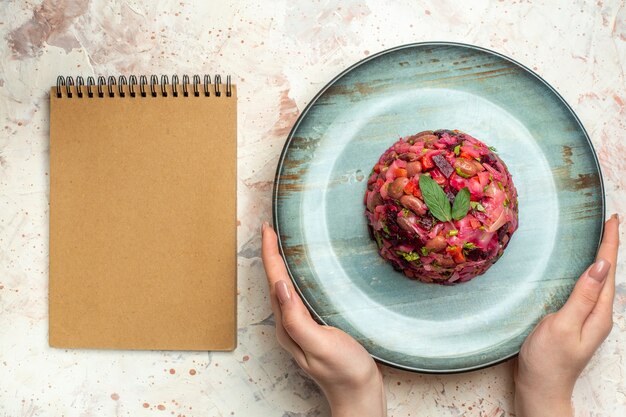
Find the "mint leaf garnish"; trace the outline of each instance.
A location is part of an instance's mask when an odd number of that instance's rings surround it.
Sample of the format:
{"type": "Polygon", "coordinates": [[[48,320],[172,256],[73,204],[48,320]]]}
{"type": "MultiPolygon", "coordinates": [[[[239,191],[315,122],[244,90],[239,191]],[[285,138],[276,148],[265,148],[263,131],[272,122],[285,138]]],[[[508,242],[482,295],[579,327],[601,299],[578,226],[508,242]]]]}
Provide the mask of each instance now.
{"type": "Polygon", "coordinates": [[[459,220],[466,216],[470,206],[470,195],[469,188],[465,187],[458,192],[454,200],[451,213],[453,219],[459,220]]]}
{"type": "Polygon", "coordinates": [[[452,220],[450,203],[443,190],[433,179],[426,175],[420,175],[419,184],[420,189],[425,202],[432,215],[439,220],[445,222],[452,220]]]}

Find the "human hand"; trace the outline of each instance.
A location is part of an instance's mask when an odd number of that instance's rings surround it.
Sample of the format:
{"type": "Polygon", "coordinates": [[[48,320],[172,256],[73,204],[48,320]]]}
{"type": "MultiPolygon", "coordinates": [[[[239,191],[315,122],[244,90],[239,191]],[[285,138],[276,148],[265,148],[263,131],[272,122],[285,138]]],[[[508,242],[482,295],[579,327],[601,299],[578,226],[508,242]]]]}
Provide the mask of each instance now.
{"type": "Polygon", "coordinates": [[[613,301],[615,289],[615,272],[619,242],[619,218],[614,214],[606,223],[602,242],[595,262],[581,275],[565,305],[557,312],[546,316],[536,327],[526,339],[520,351],[514,375],[516,389],[515,398],[515,408],[518,417],[563,416],[573,416],[571,397],[576,380],[594,353],[610,332],[613,324],[613,301]]]}
{"type": "Polygon", "coordinates": [[[264,222],[262,236],[262,258],[269,285],[272,308],[275,317],[277,338],[282,347],[292,355],[299,366],[318,383],[328,400],[334,417],[360,416],[365,417],[375,417],[386,416],[386,399],[381,374],[373,359],[365,349],[349,335],[334,327],[320,325],[315,322],[292,285],[282,258],[279,253],[276,233],[268,224],[264,222]]]}

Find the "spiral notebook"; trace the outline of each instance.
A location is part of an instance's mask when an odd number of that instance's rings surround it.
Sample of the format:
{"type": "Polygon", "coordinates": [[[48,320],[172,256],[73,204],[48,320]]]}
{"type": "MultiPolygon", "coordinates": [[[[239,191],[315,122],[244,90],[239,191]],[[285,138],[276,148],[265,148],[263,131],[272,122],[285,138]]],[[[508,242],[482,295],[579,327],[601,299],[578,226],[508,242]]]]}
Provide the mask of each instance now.
{"type": "Polygon", "coordinates": [[[218,76],[171,78],[122,76],[105,78],[60,77],[50,92],[50,217],[49,342],[51,346],[65,348],[154,349],[173,350],[233,350],[236,344],[236,86],[218,76]]]}

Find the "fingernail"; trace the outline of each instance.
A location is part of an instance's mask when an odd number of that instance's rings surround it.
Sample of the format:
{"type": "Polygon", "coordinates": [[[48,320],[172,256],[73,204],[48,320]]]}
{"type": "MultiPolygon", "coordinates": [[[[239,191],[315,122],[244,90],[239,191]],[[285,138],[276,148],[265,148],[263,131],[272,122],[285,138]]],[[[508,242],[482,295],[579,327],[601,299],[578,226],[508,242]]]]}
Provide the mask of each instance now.
{"type": "Polygon", "coordinates": [[[289,288],[288,287],[286,282],[281,280],[275,283],[275,289],[278,299],[281,304],[284,304],[290,301],[291,297],[289,288]]]}
{"type": "Polygon", "coordinates": [[[269,228],[269,223],[266,221],[265,220],[262,224],[262,232],[264,232],[267,228],[268,226],[269,228]]]}
{"type": "Polygon", "coordinates": [[[612,214],[611,218],[613,219],[617,219],[619,222],[619,215],[617,213],[613,213],[615,214],[612,214]]]}
{"type": "Polygon", "coordinates": [[[596,281],[601,282],[605,279],[608,273],[611,266],[610,262],[604,259],[600,258],[593,264],[589,271],[588,275],[596,281]]]}

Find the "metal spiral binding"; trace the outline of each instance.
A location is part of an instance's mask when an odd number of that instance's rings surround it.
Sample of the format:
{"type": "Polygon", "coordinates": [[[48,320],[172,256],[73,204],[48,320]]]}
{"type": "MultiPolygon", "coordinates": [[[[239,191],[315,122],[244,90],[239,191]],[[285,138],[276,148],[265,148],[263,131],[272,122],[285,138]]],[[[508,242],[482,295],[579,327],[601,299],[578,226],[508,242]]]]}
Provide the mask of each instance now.
{"type": "Polygon", "coordinates": [[[169,83],[168,76],[166,75],[162,75],[161,78],[161,92],[163,97],[167,97],[167,92],[166,87],[169,83]]]}
{"type": "Polygon", "coordinates": [[[216,75],[214,79],[215,91],[215,95],[218,97],[222,96],[221,95],[221,91],[219,90],[219,86],[221,83],[221,77],[220,75],[216,75]]]}
{"type": "Polygon", "coordinates": [[[146,97],[146,93],[145,88],[147,84],[147,78],[145,75],[141,75],[139,84],[140,86],[140,93],[142,97],[146,97]]]}
{"type": "Polygon", "coordinates": [[[116,84],[116,82],[115,77],[111,76],[109,76],[107,85],[108,85],[109,98],[110,97],[115,97],[113,88],[116,84]]]}
{"type": "Polygon", "coordinates": [[[83,93],[82,88],[84,85],[84,80],[82,76],[77,76],[76,79],[76,85],[77,95],[80,99],[81,98],[83,97],[83,93]]]}
{"type": "Polygon", "coordinates": [[[232,87],[231,76],[229,75],[227,75],[226,82],[226,95],[227,97],[231,97],[232,95],[232,87]]]}
{"type": "Polygon", "coordinates": [[[184,76],[183,74],[182,81],[183,95],[184,97],[188,97],[188,90],[189,80],[189,76],[185,74],[184,76]]]}
{"type": "Polygon", "coordinates": [[[137,79],[135,75],[130,75],[129,78],[129,93],[131,97],[135,97],[136,95],[134,88],[137,83],[137,79]]]}
{"type": "Polygon", "coordinates": [[[62,76],[58,76],[57,79],[56,90],[56,94],[57,98],[61,98],[62,96],[61,87],[64,86],[65,86],[65,77],[62,76]]]}
{"type": "Polygon", "coordinates": [[[209,96],[210,96],[209,90],[210,82],[211,84],[210,77],[208,74],[204,76],[204,95],[208,97],[209,96]]]}
{"type": "Polygon", "coordinates": [[[73,78],[70,76],[66,78],[66,91],[68,98],[72,98],[72,93],[71,88],[74,84],[73,78]]]}
{"type": "Polygon", "coordinates": [[[88,97],[91,98],[93,97],[93,93],[92,88],[95,83],[94,79],[92,76],[88,76],[87,81],[87,85],[88,97]]]}
{"type": "Polygon", "coordinates": [[[199,92],[198,87],[200,83],[200,78],[198,75],[194,75],[193,78],[194,96],[198,97],[199,96],[199,92]]]}
{"type": "MultiPolygon", "coordinates": [[[[203,96],[210,97],[212,93],[217,97],[222,97],[221,89],[222,83],[221,75],[217,74],[213,77],[213,83],[209,74],[205,74],[202,80],[199,75],[194,74],[190,83],[190,76],[186,74],[182,75],[182,83],[179,83],[179,77],[176,73],[171,76],[171,85],[167,74],[162,74],[160,78],[156,75],[150,75],[150,81],[146,75],[140,75],[138,80],[136,75],[113,77],[98,76],[96,81],[93,76],[87,76],[86,79],[79,75],[75,79],[71,76],[58,76],[56,86],[56,98],[71,98],[75,96],[80,99],[85,97],[94,98],[94,86],[96,87],[97,97],[101,98],[105,97],[105,87],[107,96],[111,98],[116,97],[124,98],[128,94],[131,98],[140,97],[168,97],[169,92],[167,86],[171,86],[171,97],[198,97],[203,96]],[[182,95],[179,95],[179,84],[182,88],[182,95]],[[148,96],[146,89],[149,85],[150,92],[148,96]],[[135,89],[139,86],[139,95],[135,89]]],[[[226,97],[232,97],[232,88],[231,75],[226,76],[225,91],[226,97]]]]}
{"type": "Polygon", "coordinates": [[[152,97],[157,97],[156,88],[157,83],[158,85],[158,77],[155,75],[151,75],[150,80],[150,89],[152,97]]]}
{"type": "Polygon", "coordinates": [[[97,87],[98,93],[98,97],[100,98],[104,97],[103,91],[103,87],[106,83],[105,77],[101,76],[99,76],[98,79],[97,87]]]}
{"type": "Polygon", "coordinates": [[[118,85],[119,85],[118,93],[120,97],[125,97],[125,95],[124,86],[127,85],[127,80],[125,76],[124,75],[120,75],[122,76],[119,76],[119,81],[118,85]]]}
{"type": "Polygon", "coordinates": [[[177,75],[175,74],[173,74],[172,79],[172,93],[174,97],[178,97],[178,94],[177,87],[179,83],[179,79],[177,75]]]}

